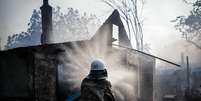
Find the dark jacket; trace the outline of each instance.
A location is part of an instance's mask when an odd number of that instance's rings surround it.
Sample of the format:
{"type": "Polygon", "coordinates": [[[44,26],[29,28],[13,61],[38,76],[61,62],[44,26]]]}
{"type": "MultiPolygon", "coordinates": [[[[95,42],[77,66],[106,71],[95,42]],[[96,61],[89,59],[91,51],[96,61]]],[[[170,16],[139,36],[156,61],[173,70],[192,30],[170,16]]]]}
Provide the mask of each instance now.
{"type": "Polygon", "coordinates": [[[108,80],[104,79],[90,79],[86,78],[82,81],[81,88],[81,94],[80,101],[115,101],[114,98],[114,97],[111,90],[111,84],[108,80]]]}

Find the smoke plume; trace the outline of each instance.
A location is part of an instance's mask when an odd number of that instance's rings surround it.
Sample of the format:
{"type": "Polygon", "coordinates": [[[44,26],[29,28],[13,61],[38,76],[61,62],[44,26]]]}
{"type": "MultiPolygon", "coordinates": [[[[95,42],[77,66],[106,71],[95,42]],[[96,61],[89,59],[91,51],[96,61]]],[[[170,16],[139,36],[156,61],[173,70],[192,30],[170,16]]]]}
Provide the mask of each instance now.
{"type": "Polygon", "coordinates": [[[107,44],[107,32],[103,32],[106,33],[105,36],[101,37],[101,40],[100,38],[95,41],[91,42],[92,41],[86,41],[81,43],[77,42],[72,42],[71,47],[63,45],[62,47],[64,48],[66,52],[60,56],[60,59],[61,63],[59,66],[59,81],[63,88],[62,89],[67,91],[72,91],[76,89],[80,89],[80,86],[82,81],[88,74],[90,70],[90,66],[92,61],[95,59],[100,59],[104,61],[108,72],[108,79],[111,83],[112,85],[112,89],[114,93],[114,95],[117,101],[135,101],[136,97],[136,73],[134,68],[130,66],[130,67],[123,62],[121,61],[125,61],[125,53],[124,49],[112,48],[105,44],[107,44]]]}

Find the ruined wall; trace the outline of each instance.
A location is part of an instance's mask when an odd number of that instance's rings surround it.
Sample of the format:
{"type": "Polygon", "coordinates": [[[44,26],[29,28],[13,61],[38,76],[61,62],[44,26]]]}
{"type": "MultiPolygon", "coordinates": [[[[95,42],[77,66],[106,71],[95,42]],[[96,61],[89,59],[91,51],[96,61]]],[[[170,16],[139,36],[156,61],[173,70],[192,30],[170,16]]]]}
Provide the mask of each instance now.
{"type": "Polygon", "coordinates": [[[154,83],[155,67],[155,58],[149,57],[150,56],[140,55],[140,65],[139,63],[140,72],[139,77],[140,75],[140,98],[141,100],[139,101],[153,101],[154,91],[154,83]]]}
{"type": "Polygon", "coordinates": [[[35,84],[35,96],[37,100],[42,101],[56,101],[56,88],[57,70],[57,62],[53,54],[48,54],[50,53],[46,51],[49,50],[54,50],[50,48],[41,48],[36,52],[34,53],[35,57],[34,63],[35,67],[35,72],[34,76],[35,84]]]}
{"type": "Polygon", "coordinates": [[[17,101],[31,100],[33,96],[34,95],[32,91],[33,89],[33,75],[32,77],[33,71],[33,55],[32,55],[30,50],[26,48],[21,48],[19,49],[4,51],[0,52],[0,93],[0,101],[14,100],[17,101]]]}
{"type": "Polygon", "coordinates": [[[21,48],[13,49],[8,51],[0,52],[0,79],[1,82],[0,87],[0,100],[3,101],[56,101],[56,91],[57,69],[57,60],[55,59],[57,52],[55,51],[57,51],[55,47],[47,46],[36,46],[38,47],[33,47],[21,48]]]}

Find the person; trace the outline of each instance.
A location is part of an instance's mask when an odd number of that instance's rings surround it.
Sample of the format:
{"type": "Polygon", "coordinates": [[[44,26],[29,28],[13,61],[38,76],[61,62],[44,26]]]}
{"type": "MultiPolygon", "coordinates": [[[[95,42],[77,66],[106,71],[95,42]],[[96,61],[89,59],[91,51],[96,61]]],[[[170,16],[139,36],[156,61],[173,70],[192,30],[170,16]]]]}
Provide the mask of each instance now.
{"type": "Polygon", "coordinates": [[[111,87],[112,87],[110,82],[107,79],[108,76],[107,71],[103,62],[104,61],[98,60],[94,60],[91,65],[91,69],[89,75],[83,79],[81,86],[81,93],[80,100],[78,101],[115,101],[114,97],[112,93],[111,87]]]}

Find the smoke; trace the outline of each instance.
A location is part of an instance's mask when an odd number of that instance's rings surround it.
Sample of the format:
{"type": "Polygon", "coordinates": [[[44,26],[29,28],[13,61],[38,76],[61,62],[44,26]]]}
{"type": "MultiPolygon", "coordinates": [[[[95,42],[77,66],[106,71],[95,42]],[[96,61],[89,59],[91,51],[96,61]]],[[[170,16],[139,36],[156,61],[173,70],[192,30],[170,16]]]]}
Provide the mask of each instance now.
{"type": "Polygon", "coordinates": [[[62,48],[64,48],[66,52],[60,56],[59,60],[60,59],[61,63],[59,66],[59,81],[61,86],[66,88],[62,88],[62,90],[70,91],[70,92],[76,89],[80,89],[80,86],[82,81],[88,74],[90,70],[90,66],[92,61],[95,59],[101,59],[105,62],[107,71],[108,71],[108,80],[111,82],[114,95],[117,101],[135,101],[136,97],[136,73],[134,69],[134,67],[126,65],[126,61],[125,57],[126,55],[125,50],[122,49],[112,48],[107,45],[108,36],[108,32],[107,31],[103,31],[102,33],[101,31],[102,38],[98,37],[93,40],[94,41],[72,42],[71,46],[67,45],[63,45],[62,48]]]}
{"type": "MultiPolygon", "coordinates": [[[[165,48],[161,48],[157,55],[158,55],[158,56],[173,62],[179,64],[181,64],[182,60],[181,59],[181,55],[183,52],[184,56],[184,61],[186,64],[186,59],[185,59],[187,55],[189,58],[189,60],[191,68],[201,67],[201,61],[200,63],[201,57],[201,50],[196,47],[193,45],[187,42],[185,41],[187,40],[178,40],[176,41],[175,41],[165,46],[163,47],[165,48]]],[[[167,65],[169,64],[163,63],[165,62],[158,61],[162,63],[158,64],[166,67],[164,68],[170,67],[170,69],[172,68],[176,68],[176,67],[172,65],[168,66],[167,65]]],[[[161,67],[161,66],[157,66],[159,70],[161,67]]]]}

